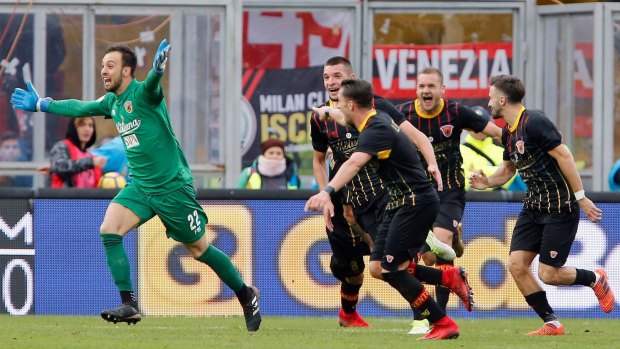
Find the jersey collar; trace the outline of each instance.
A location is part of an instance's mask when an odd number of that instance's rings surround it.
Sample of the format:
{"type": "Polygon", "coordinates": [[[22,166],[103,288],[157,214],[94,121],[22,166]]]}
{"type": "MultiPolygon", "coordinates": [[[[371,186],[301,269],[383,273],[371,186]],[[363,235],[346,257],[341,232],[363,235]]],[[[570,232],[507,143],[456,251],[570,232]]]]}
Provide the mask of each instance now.
{"type": "Polygon", "coordinates": [[[371,109],[371,110],[365,118],[362,123],[358,129],[359,130],[357,131],[361,133],[363,129],[367,126],[368,121],[377,114],[377,111],[375,109],[371,109]]]}
{"type": "Polygon", "coordinates": [[[440,106],[436,112],[432,114],[427,114],[420,108],[419,107],[419,99],[414,100],[415,110],[416,112],[420,117],[430,119],[435,117],[440,114],[444,107],[445,103],[444,99],[442,97],[440,100],[440,106]]]}
{"type": "Polygon", "coordinates": [[[514,123],[509,129],[510,132],[514,132],[515,131],[525,110],[526,109],[525,106],[522,106],[520,110],[514,123]]]}
{"type": "Polygon", "coordinates": [[[133,78],[132,80],[125,90],[121,94],[116,97],[118,98],[122,98],[127,95],[129,94],[129,92],[133,90],[137,84],[138,83],[136,78],[133,78]]]}

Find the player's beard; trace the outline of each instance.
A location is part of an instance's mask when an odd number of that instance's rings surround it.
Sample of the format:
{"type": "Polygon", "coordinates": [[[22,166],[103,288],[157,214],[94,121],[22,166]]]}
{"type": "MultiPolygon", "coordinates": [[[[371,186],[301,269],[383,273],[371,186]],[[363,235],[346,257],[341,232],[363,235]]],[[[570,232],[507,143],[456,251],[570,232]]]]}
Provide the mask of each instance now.
{"type": "Polygon", "coordinates": [[[489,110],[489,112],[491,116],[494,120],[503,118],[503,115],[501,115],[501,111],[499,111],[495,108],[494,107],[490,107],[489,110]]]}
{"type": "Polygon", "coordinates": [[[104,84],[104,87],[107,92],[111,92],[116,94],[117,89],[118,90],[122,83],[122,78],[120,75],[118,80],[111,76],[110,78],[111,80],[110,84],[106,89],[104,84]]]}

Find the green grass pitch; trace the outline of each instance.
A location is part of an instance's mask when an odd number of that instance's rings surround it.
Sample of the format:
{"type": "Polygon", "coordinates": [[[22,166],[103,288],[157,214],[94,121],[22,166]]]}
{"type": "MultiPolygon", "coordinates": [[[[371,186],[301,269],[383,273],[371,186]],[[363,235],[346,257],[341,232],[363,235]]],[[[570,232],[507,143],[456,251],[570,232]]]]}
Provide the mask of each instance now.
{"type": "Polygon", "coordinates": [[[142,348],[250,348],[254,349],[289,348],[333,348],[337,349],[354,348],[388,349],[407,348],[482,348],[505,349],[522,348],[526,349],[609,348],[617,346],[620,341],[620,322],[616,319],[561,319],[567,331],[566,336],[552,337],[529,337],[524,334],[541,326],[542,322],[536,318],[494,319],[454,319],[459,323],[461,335],[458,339],[442,341],[416,341],[417,336],[407,335],[410,320],[405,318],[366,318],[373,326],[367,329],[339,328],[336,318],[264,317],[260,330],[255,333],[247,333],[242,317],[144,317],[138,325],[115,324],[107,323],[98,317],[64,316],[16,316],[0,315],[0,348],[142,348]]]}

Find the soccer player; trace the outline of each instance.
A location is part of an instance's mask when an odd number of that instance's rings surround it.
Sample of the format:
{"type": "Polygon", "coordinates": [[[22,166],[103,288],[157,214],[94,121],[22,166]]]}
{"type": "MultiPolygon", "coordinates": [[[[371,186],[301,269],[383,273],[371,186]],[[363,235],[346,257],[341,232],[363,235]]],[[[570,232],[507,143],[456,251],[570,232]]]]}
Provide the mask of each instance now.
{"type": "Polygon", "coordinates": [[[488,105],[494,118],[503,118],[506,122],[502,136],[502,143],[505,148],[503,162],[495,173],[488,177],[480,171],[470,175],[470,182],[473,188],[483,190],[487,188],[502,186],[518,169],[527,187],[524,205],[518,217],[512,236],[509,259],[509,271],[527,302],[545,322],[541,328],[527,335],[564,335],[564,329],[548,302],[545,291],[539,286],[530,269],[533,259],[539,254],[538,276],[547,285],[580,285],[592,287],[602,309],[606,313],[611,312],[616,303],[604,269],[597,269],[593,271],[564,266],[577,232],[580,218],[579,207],[591,222],[600,222],[603,213],[585,194],[580,176],[570,153],[562,143],[562,138],[555,126],[542,112],[526,109],[522,102],[525,92],[523,82],[515,76],[501,75],[490,78],[489,101],[488,105]]]}
{"type": "MultiPolygon", "coordinates": [[[[333,274],[341,283],[341,308],[339,312],[339,324],[348,327],[367,327],[368,323],[364,320],[356,309],[360,289],[363,283],[365,265],[362,257],[370,253],[380,217],[387,200],[387,196],[384,183],[379,179],[374,168],[367,166],[337,195],[332,198],[336,211],[333,219],[334,231],[327,234],[332,251],[330,267],[333,274]]],[[[324,85],[330,99],[320,108],[314,108],[311,124],[311,135],[314,152],[313,165],[313,172],[319,188],[324,188],[328,181],[328,173],[331,179],[356,147],[359,134],[356,129],[347,125],[341,125],[333,120],[325,120],[331,112],[335,114],[339,111],[334,107],[338,99],[338,94],[342,80],[355,78],[350,61],[344,57],[336,56],[327,60],[324,66],[323,77],[324,85]],[[329,148],[333,151],[331,169],[327,172],[326,155],[329,148]]],[[[387,113],[402,127],[422,151],[429,164],[429,170],[441,181],[430,143],[423,134],[414,128],[394,106],[376,94],[373,99],[374,107],[387,113]]],[[[375,264],[379,267],[378,272],[380,276],[380,257],[371,256],[371,274],[375,264]]],[[[435,249],[446,249],[452,252],[451,246],[442,246],[435,249]]]]}
{"type": "MultiPolygon", "coordinates": [[[[465,179],[463,174],[460,147],[461,132],[465,129],[480,132],[497,139],[501,138],[501,129],[488,120],[484,119],[466,106],[442,97],[445,91],[442,72],[433,66],[420,70],[417,76],[417,99],[397,106],[412,124],[428,137],[432,144],[443,181],[443,190],[439,192],[440,204],[440,209],[433,226],[433,232],[439,240],[454,247],[457,257],[462,256],[464,246],[461,240],[460,226],[464,212],[465,202],[465,179]]],[[[435,264],[438,269],[454,267],[454,261],[438,258],[425,253],[423,257],[427,265],[435,264]]],[[[445,312],[449,297],[450,291],[439,285],[436,289],[437,302],[445,312]]],[[[414,322],[413,326],[420,331],[424,331],[424,325],[414,322]]]]}
{"type": "MultiPolygon", "coordinates": [[[[341,82],[336,106],[344,115],[347,124],[355,127],[359,133],[357,146],[332,179],[319,193],[310,198],[304,209],[322,211],[329,231],[333,231],[334,206],[331,196],[338,192],[367,166],[376,167],[378,176],[387,188],[389,195],[384,217],[379,227],[373,253],[377,250],[378,245],[382,244],[381,257],[382,279],[396,289],[412,307],[418,309],[434,327],[423,339],[446,339],[459,337],[458,325],[447,316],[425,289],[421,281],[433,284],[444,284],[455,290],[464,301],[471,301],[471,292],[462,268],[454,268],[444,271],[432,268],[422,268],[409,272],[412,251],[417,251],[425,241],[439,208],[439,201],[436,191],[422,166],[416,147],[404,134],[388,114],[373,108],[373,88],[366,80],[348,79],[341,82]]],[[[417,269],[414,263],[412,268],[417,269]]]]}
{"type": "Polygon", "coordinates": [[[195,198],[192,175],[179,143],[172,129],[160,82],[162,78],[171,46],[163,39],[155,55],[152,68],[144,81],[137,81],[134,76],[137,62],[136,54],[124,44],[108,47],[102,60],[101,71],[102,82],[107,93],[96,101],[62,100],[55,101],[48,98],[40,98],[31,83],[27,82],[27,90],[16,89],[11,98],[13,108],[31,111],[41,111],[73,117],[104,115],[113,119],[124,143],[133,182],[121,190],[108,206],[100,231],[111,275],[120,293],[122,304],[116,308],[102,311],[101,315],[107,322],[118,322],[137,323],[141,318],[130,277],[130,267],[122,239],[128,232],[157,215],[166,227],[166,235],[183,244],[195,259],[211,267],[223,282],[234,291],[242,306],[248,331],[259,330],[261,319],[258,303],[258,291],[255,287],[246,285],[228,256],[207,241],[205,234],[206,214],[195,198]]]}

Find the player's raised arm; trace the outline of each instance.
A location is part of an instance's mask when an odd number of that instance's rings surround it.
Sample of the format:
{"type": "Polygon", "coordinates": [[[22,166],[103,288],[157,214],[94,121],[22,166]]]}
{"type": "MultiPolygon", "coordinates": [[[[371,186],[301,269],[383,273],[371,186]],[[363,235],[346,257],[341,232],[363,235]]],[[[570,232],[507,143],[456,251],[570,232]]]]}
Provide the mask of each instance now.
{"type": "Polygon", "coordinates": [[[168,58],[171,46],[166,39],[163,39],[159,46],[157,51],[154,57],[153,63],[153,67],[147,76],[144,82],[145,84],[145,90],[154,94],[159,97],[163,98],[163,92],[161,88],[160,82],[164,72],[166,68],[168,58]]]}
{"type": "Polygon", "coordinates": [[[333,120],[337,123],[343,126],[348,126],[344,118],[344,115],[339,109],[328,106],[322,106],[320,107],[312,107],[312,110],[317,113],[320,121],[333,120]]]}
{"type": "Polygon", "coordinates": [[[490,121],[489,121],[486,126],[482,131],[482,133],[486,134],[486,135],[495,139],[500,142],[502,141],[502,129],[499,127],[494,123],[490,121]]]}
{"type": "Polygon", "coordinates": [[[16,88],[11,97],[11,102],[14,109],[36,112],[49,112],[70,117],[98,116],[107,115],[105,96],[95,101],[84,101],[71,99],[56,101],[48,97],[42,99],[30,81],[27,81],[27,90],[16,88]]]}
{"type": "Polygon", "coordinates": [[[153,61],[153,70],[160,75],[163,74],[166,67],[168,56],[171,49],[171,45],[167,43],[167,39],[163,39],[159,46],[153,61]]]}

